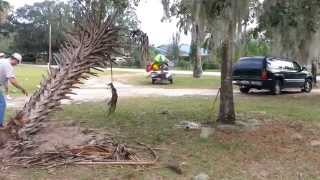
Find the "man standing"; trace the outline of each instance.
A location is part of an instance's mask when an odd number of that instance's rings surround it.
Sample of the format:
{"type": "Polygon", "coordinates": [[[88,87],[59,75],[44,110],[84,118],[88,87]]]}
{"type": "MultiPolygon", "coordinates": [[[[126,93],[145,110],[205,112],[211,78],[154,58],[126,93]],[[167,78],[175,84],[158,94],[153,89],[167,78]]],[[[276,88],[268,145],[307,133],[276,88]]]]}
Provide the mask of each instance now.
{"type": "Polygon", "coordinates": [[[6,105],[5,96],[3,91],[5,87],[5,85],[9,82],[15,87],[20,90],[21,90],[23,94],[28,95],[26,90],[21,86],[19,84],[15,77],[13,66],[15,66],[22,62],[22,57],[20,54],[16,53],[14,53],[10,58],[6,59],[2,59],[0,62],[0,128],[1,126],[2,128],[5,115],[6,105]]]}
{"type": "MultiPolygon", "coordinates": [[[[12,99],[10,95],[9,94],[9,89],[8,80],[4,86],[6,97],[7,100],[11,100],[12,99]]],[[[6,59],[5,58],[5,53],[0,52],[0,60],[8,60],[6,59]]]]}

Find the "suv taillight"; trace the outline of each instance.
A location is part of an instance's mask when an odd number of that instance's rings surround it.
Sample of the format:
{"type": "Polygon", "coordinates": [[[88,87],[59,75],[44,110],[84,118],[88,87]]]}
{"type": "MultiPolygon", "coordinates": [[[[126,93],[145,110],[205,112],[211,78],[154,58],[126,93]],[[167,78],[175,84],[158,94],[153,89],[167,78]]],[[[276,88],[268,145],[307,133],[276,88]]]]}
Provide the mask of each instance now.
{"type": "Polygon", "coordinates": [[[268,79],[268,75],[266,70],[262,70],[261,76],[261,80],[267,80],[268,79]]]}

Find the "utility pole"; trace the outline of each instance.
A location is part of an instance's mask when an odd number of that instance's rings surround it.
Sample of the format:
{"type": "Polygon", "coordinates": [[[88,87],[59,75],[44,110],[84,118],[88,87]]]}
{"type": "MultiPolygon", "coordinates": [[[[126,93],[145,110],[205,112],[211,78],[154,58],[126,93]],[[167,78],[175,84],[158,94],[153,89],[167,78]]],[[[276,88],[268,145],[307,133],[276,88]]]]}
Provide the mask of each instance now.
{"type": "Polygon", "coordinates": [[[50,66],[52,62],[52,50],[51,43],[52,45],[51,40],[51,24],[49,24],[49,50],[48,57],[49,55],[48,60],[48,70],[51,75],[51,67],[50,66]]]}

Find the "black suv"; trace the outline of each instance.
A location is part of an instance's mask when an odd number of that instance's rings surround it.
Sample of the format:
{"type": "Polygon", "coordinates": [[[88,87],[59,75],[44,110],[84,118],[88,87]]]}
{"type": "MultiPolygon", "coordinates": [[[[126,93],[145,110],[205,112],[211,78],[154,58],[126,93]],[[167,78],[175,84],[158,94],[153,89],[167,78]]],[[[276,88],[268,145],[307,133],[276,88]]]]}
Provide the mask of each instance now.
{"type": "Polygon", "coordinates": [[[289,88],[301,88],[302,91],[307,93],[311,92],[312,88],[312,75],[305,68],[300,66],[298,63],[283,59],[279,58],[267,57],[242,57],[238,62],[234,64],[233,69],[233,83],[239,86],[242,93],[248,93],[251,88],[260,89],[267,89],[272,91],[276,95],[280,94],[282,89],[289,88]]]}

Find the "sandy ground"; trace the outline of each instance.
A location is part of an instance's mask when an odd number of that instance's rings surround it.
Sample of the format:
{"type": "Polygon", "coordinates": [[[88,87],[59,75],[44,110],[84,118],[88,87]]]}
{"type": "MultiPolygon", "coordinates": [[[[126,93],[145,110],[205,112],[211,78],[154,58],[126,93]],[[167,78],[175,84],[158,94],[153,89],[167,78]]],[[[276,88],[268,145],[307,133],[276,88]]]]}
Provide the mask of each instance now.
{"type": "MultiPolygon", "coordinates": [[[[150,86],[141,86],[131,85],[120,82],[114,82],[115,87],[117,88],[118,94],[120,98],[125,97],[137,97],[160,96],[212,96],[217,95],[218,89],[169,89],[150,86]]],[[[61,103],[65,104],[69,104],[73,102],[80,102],[101,101],[105,100],[111,97],[111,93],[109,88],[108,88],[107,84],[111,80],[107,77],[93,77],[85,82],[85,84],[81,86],[81,89],[75,89],[74,92],[78,95],[73,95],[70,97],[74,100],[71,101],[69,100],[65,100],[61,103]]],[[[27,97],[15,97],[11,100],[7,100],[7,108],[19,108],[23,106],[25,102],[30,98],[27,97]]],[[[320,89],[314,89],[310,95],[316,94],[320,94],[320,89]]],[[[240,93],[236,89],[234,92],[236,95],[240,93]]]]}
{"type": "MultiPolygon", "coordinates": [[[[119,97],[124,97],[159,96],[182,96],[203,95],[205,96],[210,95],[215,95],[218,90],[216,89],[173,89],[157,88],[150,86],[138,86],[130,85],[118,82],[114,82],[114,84],[117,89],[119,97]]],[[[79,102],[100,101],[105,100],[111,97],[111,92],[106,83],[111,81],[106,77],[95,77],[86,81],[84,85],[79,89],[75,89],[72,91],[78,95],[71,95],[72,101],[65,100],[61,103],[65,104],[69,104],[73,102],[79,102]]],[[[26,97],[15,97],[11,100],[7,100],[7,108],[17,108],[22,106],[30,98],[26,97]]]]}

